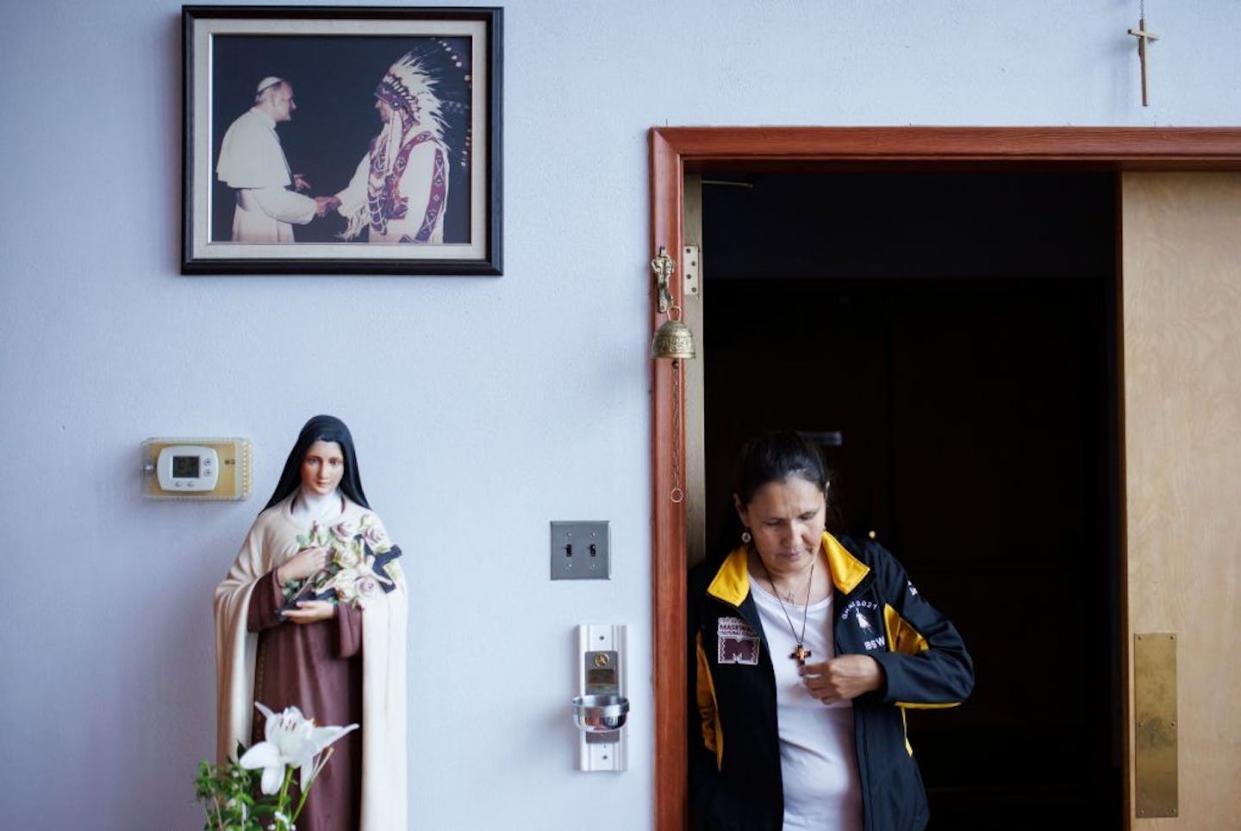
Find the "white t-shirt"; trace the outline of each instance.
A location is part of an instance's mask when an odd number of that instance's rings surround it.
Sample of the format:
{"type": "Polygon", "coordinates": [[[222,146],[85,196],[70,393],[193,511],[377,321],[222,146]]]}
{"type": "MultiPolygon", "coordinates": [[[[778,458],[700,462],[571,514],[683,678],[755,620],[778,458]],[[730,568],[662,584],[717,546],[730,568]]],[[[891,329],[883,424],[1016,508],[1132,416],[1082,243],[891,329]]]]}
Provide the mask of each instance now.
{"type": "MultiPolygon", "coordinates": [[[[798,644],[776,597],[754,579],[750,582],[775,671],[778,723],[784,802],[783,831],[859,831],[862,826],[862,802],[855,746],[852,701],[839,701],[826,705],[812,696],[802,681],[797,661],[789,656],[798,644]]],[[[834,657],[831,621],[832,596],[807,608],[786,602],[784,606],[797,632],[801,633],[802,615],[806,610],[805,646],[810,652],[806,663],[819,663],[834,657]]]]}

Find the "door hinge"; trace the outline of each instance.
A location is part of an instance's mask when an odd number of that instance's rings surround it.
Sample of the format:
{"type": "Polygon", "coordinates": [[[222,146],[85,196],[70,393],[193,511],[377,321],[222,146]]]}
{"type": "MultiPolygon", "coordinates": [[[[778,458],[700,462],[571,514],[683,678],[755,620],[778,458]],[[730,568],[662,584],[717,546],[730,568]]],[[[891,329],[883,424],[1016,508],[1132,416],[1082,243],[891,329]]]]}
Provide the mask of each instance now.
{"type": "Polygon", "coordinates": [[[685,245],[683,249],[683,296],[698,296],[700,292],[700,251],[698,245],[685,245]]]}

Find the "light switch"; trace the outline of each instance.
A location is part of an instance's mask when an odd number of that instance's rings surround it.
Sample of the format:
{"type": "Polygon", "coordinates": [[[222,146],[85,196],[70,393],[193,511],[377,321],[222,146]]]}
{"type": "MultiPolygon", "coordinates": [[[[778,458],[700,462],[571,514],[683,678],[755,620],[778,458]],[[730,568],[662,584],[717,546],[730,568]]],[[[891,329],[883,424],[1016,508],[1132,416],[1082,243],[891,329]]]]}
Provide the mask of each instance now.
{"type": "Polygon", "coordinates": [[[609,526],[608,521],[589,521],[561,522],[551,521],[550,574],[552,580],[573,579],[610,579],[609,526]]]}

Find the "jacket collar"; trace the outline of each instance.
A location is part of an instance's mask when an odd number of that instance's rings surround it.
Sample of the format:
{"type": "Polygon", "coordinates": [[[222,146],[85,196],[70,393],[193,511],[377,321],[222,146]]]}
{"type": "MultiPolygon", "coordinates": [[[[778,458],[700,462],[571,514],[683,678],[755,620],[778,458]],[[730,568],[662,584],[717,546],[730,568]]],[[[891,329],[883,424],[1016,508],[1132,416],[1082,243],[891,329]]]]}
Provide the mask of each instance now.
{"type": "MultiPolygon", "coordinates": [[[[746,546],[742,545],[733,550],[724,561],[707,589],[707,594],[739,608],[749,593],[749,583],[746,546]]],[[[822,545],[828,565],[833,584],[843,594],[850,594],[870,572],[870,568],[859,560],[829,533],[823,532],[822,545]]]]}

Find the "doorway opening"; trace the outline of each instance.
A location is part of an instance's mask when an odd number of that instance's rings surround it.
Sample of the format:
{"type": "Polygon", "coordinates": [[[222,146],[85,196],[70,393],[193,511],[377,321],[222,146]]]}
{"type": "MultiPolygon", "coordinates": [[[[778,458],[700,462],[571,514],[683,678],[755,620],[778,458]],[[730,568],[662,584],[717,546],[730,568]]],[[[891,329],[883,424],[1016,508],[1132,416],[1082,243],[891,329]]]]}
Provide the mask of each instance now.
{"type": "Polygon", "coordinates": [[[729,549],[731,462],[744,439],[765,429],[790,427],[813,435],[832,469],[830,530],[859,536],[871,533],[901,560],[922,592],[958,625],[975,660],[978,685],[961,709],[909,712],[910,738],[931,798],[932,828],[1039,828],[1066,815],[1086,819],[1091,828],[1120,828],[1124,817],[1121,624],[1117,324],[1117,174],[1062,171],[744,172],[711,171],[702,186],[702,311],[706,556],[729,549]]]}

